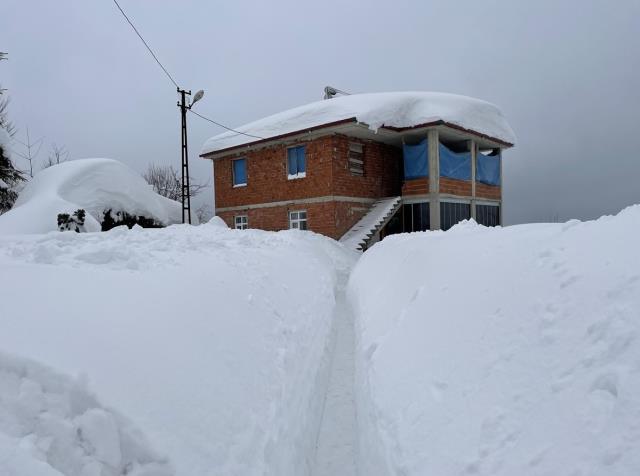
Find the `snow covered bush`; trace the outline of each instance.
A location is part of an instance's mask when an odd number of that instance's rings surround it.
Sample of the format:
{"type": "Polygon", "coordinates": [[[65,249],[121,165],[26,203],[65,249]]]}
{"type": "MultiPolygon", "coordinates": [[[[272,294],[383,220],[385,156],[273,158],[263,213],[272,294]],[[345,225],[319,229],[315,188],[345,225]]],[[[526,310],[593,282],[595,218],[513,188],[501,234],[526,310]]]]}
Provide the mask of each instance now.
{"type": "Polygon", "coordinates": [[[43,233],[57,229],[57,214],[70,214],[79,209],[86,210],[85,229],[89,232],[102,230],[105,213],[109,210],[114,223],[119,221],[115,214],[120,213],[122,222],[131,221],[131,217],[135,217],[138,223],[143,222],[163,226],[181,222],[181,205],[155,193],[143,178],[120,162],[109,159],[83,159],[63,163],[47,168],[36,175],[20,193],[13,209],[0,217],[0,234],[43,233]]]}
{"type": "Polygon", "coordinates": [[[58,226],[59,231],[67,231],[84,232],[85,230],[84,226],[85,222],[86,212],[82,209],[77,209],[74,213],[70,215],[66,213],[58,214],[57,220],[58,226]]]}
{"type": "Polygon", "coordinates": [[[129,421],[119,414],[100,405],[94,396],[88,392],[84,383],[62,375],[31,361],[0,352],[0,474],[10,476],[154,476],[170,476],[174,474],[170,465],[150,448],[144,436],[129,421]]]}
{"type": "Polygon", "coordinates": [[[360,472],[367,475],[581,475],[632,476],[640,469],[640,287],[640,206],[633,206],[612,217],[581,223],[519,225],[505,228],[486,228],[468,221],[445,232],[416,233],[390,236],[364,253],[350,277],[349,292],[356,313],[358,420],[361,430],[360,472]]]}
{"type": "Polygon", "coordinates": [[[115,211],[108,209],[103,213],[101,223],[101,230],[106,231],[119,226],[126,226],[129,228],[133,228],[133,226],[137,225],[144,228],[160,228],[164,226],[160,223],[150,218],[140,215],[137,216],[129,214],[123,211],[115,211]]]}

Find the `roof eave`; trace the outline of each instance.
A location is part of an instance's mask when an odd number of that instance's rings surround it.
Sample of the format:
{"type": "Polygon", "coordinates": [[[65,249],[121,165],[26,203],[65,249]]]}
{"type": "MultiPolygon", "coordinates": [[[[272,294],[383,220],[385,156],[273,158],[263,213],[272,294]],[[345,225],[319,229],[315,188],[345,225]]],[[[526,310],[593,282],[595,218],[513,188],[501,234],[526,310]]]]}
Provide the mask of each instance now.
{"type": "Polygon", "coordinates": [[[334,127],[345,124],[358,122],[357,121],[356,117],[350,118],[323,124],[318,126],[312,127],[270,137],[225,148],[202,154],[199,156],[204,159],[213,159],[215,155],[227,154],[231,151],[237,149],[251,147],[274,141],[282,140],[289,137],[306,133],[310,133],[320,129],[334,127]]]}
{"type": "MultiPolygon", "coordinates": [[[[217,156],[226,155],[231,151],[243,148],[248,148],[274,141],[278,141],[289,137],[306,133],[311,133],[320,129],[330,128],[350,123],[357,123],[357,117],[350,118],[323,124],[318,126],[299,130],[280,135],[262,139],[229,147],[202,154],[199,156],[204,159],[213,159],[217,156]]],[[[495,137],[490,136],[443,120],[437,120],[412,126],[403,127],[387,126],[381,126],[382,129],[398,132],[403,132],[425,128],[439,126],[444,126],[497,143],[507,148],[513,147],[514,144],[495,137]]]]}

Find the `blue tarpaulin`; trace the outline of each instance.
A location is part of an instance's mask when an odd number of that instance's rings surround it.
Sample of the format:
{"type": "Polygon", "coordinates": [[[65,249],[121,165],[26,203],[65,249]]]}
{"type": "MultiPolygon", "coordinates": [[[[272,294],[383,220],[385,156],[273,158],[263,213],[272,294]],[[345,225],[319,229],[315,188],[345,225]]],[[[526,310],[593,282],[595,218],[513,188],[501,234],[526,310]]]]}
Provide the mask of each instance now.
{"type": "Polygon", "coordinates": [[[499,186],[501,181],[500,172],[500,165],[501,157],[500,153],[493,155],[485,155],[479,152],[477,153],[477,159],[476,181],[490,185],[499,186]]]}
{"type": "Polygon", "coordinates": [[[439,144],[440,168],[440,176],[463,180],[471,180],[471,152],[455,153],[442,144],[439,144]]]}
{"type": "Polygon", "coordinates": [[[403,144],[404,174],[405,179],[411,179],[424,177],[428,177],[428,163],[427,140],[426,139],[415,145],[403,144]]]}

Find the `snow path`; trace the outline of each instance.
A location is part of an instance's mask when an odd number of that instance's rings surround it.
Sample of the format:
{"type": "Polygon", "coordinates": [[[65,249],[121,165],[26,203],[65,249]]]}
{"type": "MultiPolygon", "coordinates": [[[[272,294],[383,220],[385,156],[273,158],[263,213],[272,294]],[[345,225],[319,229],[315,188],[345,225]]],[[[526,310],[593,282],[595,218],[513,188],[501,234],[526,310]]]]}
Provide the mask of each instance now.
{"type": "Polygon", "coordinates": [[[354,398],[354,351],[355,341],[353,313],[344,293],[348,276],[344,276],[336,293],[336,311],[334,317],[334,332],[335,346],[332,357],[331,367],[322,420],[320,426],[316,448],[315,464],[312,471],[312,476],[354,476],[358,475],[355,459],[356,437],[356,420],[354,398]]]}

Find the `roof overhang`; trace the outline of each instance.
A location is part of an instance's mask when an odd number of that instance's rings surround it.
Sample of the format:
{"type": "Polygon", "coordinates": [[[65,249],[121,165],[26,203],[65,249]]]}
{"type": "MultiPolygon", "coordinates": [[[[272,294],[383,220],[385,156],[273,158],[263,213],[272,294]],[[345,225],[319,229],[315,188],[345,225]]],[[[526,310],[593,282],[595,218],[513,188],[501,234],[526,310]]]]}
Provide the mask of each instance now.
{"type": "Polygon", "coordinates": [[[425,137],[427,130],[436,128],[442,138],[449,141],[462,141],[474,139],[481,148],[489,149],[500,148],[510,148],[514,144],[444,121],[440,120],[409,127],[398,127],[382,126],[376,131],[369,128],[366,124],[360,123],[354,117],[263,139],[214,151],[200,155],[201,158],[213,160],[275,145],[302,140],[308,140],[331,134],[341,134],[366,140],[371,140],[401,147],[404,141],[417,141],[425,137]]]}

